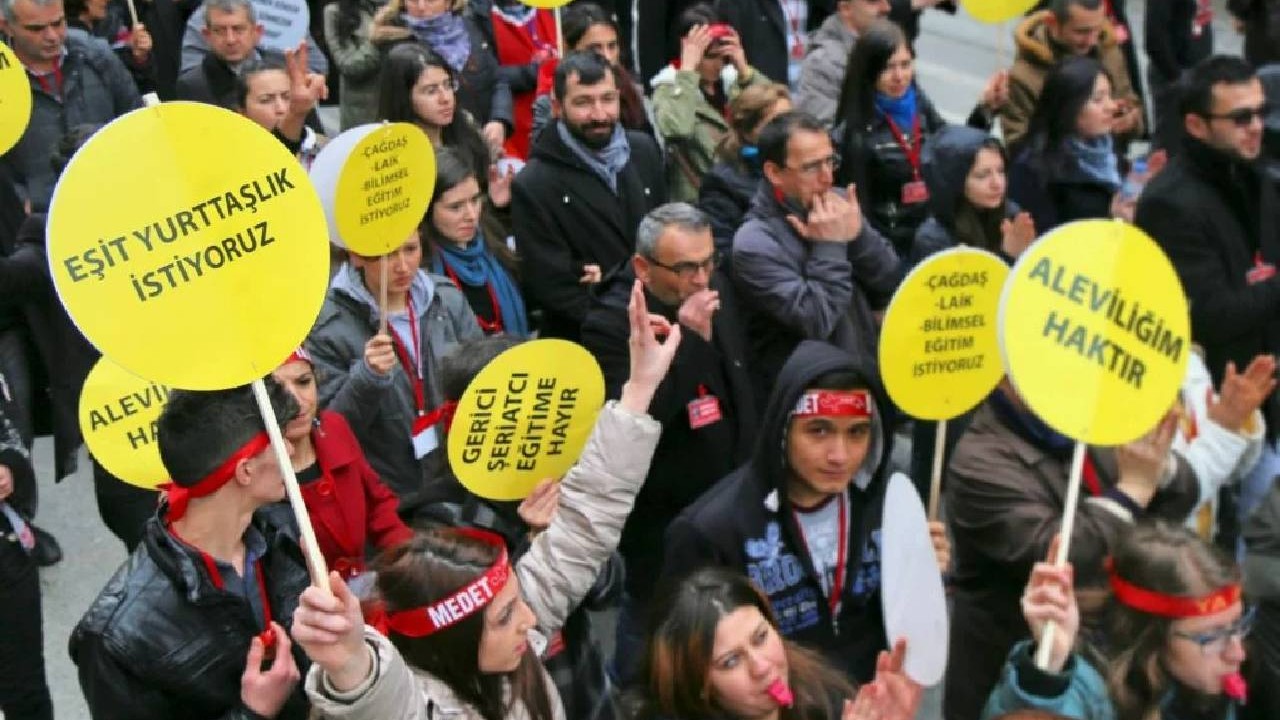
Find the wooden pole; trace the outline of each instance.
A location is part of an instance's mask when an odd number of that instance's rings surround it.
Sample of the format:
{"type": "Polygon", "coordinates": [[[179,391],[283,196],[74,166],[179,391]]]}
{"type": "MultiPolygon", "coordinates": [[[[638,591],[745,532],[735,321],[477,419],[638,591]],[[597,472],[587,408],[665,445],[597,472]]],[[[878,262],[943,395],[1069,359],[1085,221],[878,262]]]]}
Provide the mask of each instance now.
{"type": "Polygon", "coordinates": [[[388,327],[387,289],[388,281],[388,267],[391,260],[390,254],[382,258],[381,269],[381,279],[379,303],[379,334],[386,334],[388,327]]]}
{"type": "MultiPolygon", "coordinates": [[[[1060,530],[1060,538],[1057,555],[1054,559],[1054,566],[1063,568],[1068,558],[1077,508],[1084,460],[1087,445],[1077,441],[1073,456],[1062,524],[1060,530]]],[[[1057,628],[1053,621],[1045,625],[1043,634],[1039,641],[1035,661],[1038,668],[1044,671],[1048,665],[1057,628]]]]}
{"type": "Polygon", "coordinates": [[[948,421],[944,419],[936,423],[936,435],[934,447],[928,510],[928,521],[938,521],[940,506],[940,490],[945,450],[945,444],[948,421]]]}

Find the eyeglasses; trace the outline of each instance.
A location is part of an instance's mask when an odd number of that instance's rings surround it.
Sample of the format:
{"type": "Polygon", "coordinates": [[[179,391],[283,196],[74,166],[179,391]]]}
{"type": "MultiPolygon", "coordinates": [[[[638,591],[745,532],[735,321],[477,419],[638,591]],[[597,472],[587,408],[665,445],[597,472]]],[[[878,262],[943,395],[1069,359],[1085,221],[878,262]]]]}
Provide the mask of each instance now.
{"type": "Polygon", "coordinates": [[[692,280],[698,272],[704,270],[709,274],[713,272],[718,265],[721,259],[720,253],[717,251],[702,261],[690,261],[680,262],[669,265],[663,263],[653,258],[646,258],[651,264],[666,270],[676,275],[683,280],[692,280]]]}
{"type": "Polygon", "coordinates": [[[1238,638],[1242,640],[1250,634],[1256,621],[1257,609],[1255,605],[1247,608],[1238,620],[1229,626],[1217,630],[1204,633],[1188,633],[1177,631],[1172,631],[1173,636],[1193,642],[1199,646],[1203,655],[1212,657],[1223,653],[1226,649],[1230,640],[1238,638]]]}
{"type": "Polygon", "coordinates": [[[1221,119],[1228,120],[1238,127],[1243,128],[1247,127],[1253,122],[1254,118],[1264,121],[1266,117],[1273,109],[1269,102],[1262,105],[1251,108],[1239,108],[1227,113],[1219,114],[1210,114],[1206,116],[1211,119],[1221,119]]]}
{"type": "Polygon", "coordinates": [[[443,83],[428,85],[419,90],[429,98],[435,98],[439,96],[443,93],[455,94],[460,88],[459,80],[453,79],[443,83]]]}
{"type": "Polygon", "coordinates": [[[787,167],[802,175],[811,177],[816,175],[824,169],[828,169],[833,173],[839,169],[841,165],[841,161],[839,155],[833,155],[817,160],[806,163],[797,167],[787,167]]]}

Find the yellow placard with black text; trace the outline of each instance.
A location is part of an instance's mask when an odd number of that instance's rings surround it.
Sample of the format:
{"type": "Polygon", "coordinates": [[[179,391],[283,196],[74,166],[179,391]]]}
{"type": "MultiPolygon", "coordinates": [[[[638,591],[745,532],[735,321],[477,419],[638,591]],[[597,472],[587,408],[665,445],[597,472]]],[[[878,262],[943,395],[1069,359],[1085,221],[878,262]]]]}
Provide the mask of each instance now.
{"type": "Polygon", "coordinates": [[[169,389],[163,385],[143,379],[125,370],[108,358],[103,356],[90,371],[83,386],[79,402],[79,424],[90,453],[110,473],[130,484],[150,489],[166,481],[168,474],[161,461],[157,439],[156,423],[168,399],[169,389]]]}
{"type": "Polygon", "coordinates": [[[1190,345],[1188,302],[1170,260],[1148,235],[1130,224],[1109,220],[1088,220],[1062,225],[1033,244],[1018,260],[1002,293],[999,318],[1001,346],[1005,367],[1019,395],[1032,411],[1057,431],[1080,442],[1103,446],[1125,444],[1150,431],[1171,407],[1184,378],[1190,345]]]}
{"type": "Polygon", "coordinates": [[[485,367],[469,385],[458,404],[448,436],[449,463],[460,482],[478,496],[496,500],[519,500],[527,496],[542,479],[561,477],[576,462],[590,434],[604,399],[604,380],[596,360],[581,346],[564,340],[546,339],[522,343],[502,353],[485,367]]]}
{"type": "Polygon", "coordinates": [[[32,109],[32,98],[30,81],[22,63],[8,46],[0,41],[0,154],[4,153],[14,146],[23,135],[30,120],[32,109]]]}

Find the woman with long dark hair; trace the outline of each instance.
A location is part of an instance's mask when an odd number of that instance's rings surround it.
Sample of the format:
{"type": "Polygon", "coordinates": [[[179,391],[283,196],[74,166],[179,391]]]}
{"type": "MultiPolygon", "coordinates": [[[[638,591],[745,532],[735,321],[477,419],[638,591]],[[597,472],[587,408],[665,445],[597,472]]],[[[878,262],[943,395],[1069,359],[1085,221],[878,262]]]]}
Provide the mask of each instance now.
{"type": "Polygon", "coordinates": [[[1156,523],[1137,526],[1120,542],[1106,564],[1110,591],[1100,608],[1101,632],[1095,635],[1101,644],[1076,648],[1081,615],[1073,590],[1073,569],[1045,563],[1036,564],[1022,600],[1023,612],[1035,639],[1016,646],[982,717],[989,719],[1022,707],[1037,707],[1088,720],[1232,720],[1246,689],[1239,673],[1246,654],[1243,640],[1253,626],[1254,610],[1241,602],[1241,573],[1229,557],[1185,528],[1156,523]],[[1048,621],[1057,627],[1047,669],[1039,669],[1032,660],[1048,621]]]}
{"type": "Polygon", "coordinates": [[[589,590],[614,547],[648,469],[661,427],[645,413],[681,339],[678,326],[660,343],[649,325],[641,285],[635,284],[630,307],[631,375],[618,400],[605,405],[580,459],[561,482],[560,510],[519,559],[511,563],[502,537],[472,529],[422,531],[409,543],[385,554],[378,561],[377,596],[385,615],[386,636],[363,627],[358,601],[335,574],[331,576],[334,595],[312,587],[302,595],[291,632],[316,664],[307,679],[308,695],[323,717],[428,719],[449,716],[480,720],[564,718],[559,697],[538,659],[546,638],[556,631],[589,590]]]}
{"type": "Polygon", "coordinates": [[[505,228],[486,210],[478,174],[466,157],[446,147],[436,153],[436,181],[433,195],[426,212],[419,235],[426,241],[424,263],[433,273],[448,277],[466,297],[482,330],[488,335],[504,333],[523,339],[530,334],[526,308],[519,286],[516,254],[507,246],[505,228]]]}
{"type": "Polygon", "coordinates": [[[841,672],[829,666],[821,655],[781,637],[769,600],[745,577],[722,567],[696,570],[668,592],[656,594],[642,672],[642,687],[637,704],[636,720],[853,720],[908,720],[915,717],[923,689],[901,673],[907,645],[899,640],[892,653],[880,652],[875,680],[855,690],[841,672]]]}
{"type": "MultiPolygon", "coordinates": [[[[860,36],[850,57],[837,111],[835,131],[841,162],[836,181],[840,186],[855,182],[862,211],[871,224],[892,242],[900,257],[909,257],[915,231],[928,215],[928,190],[921,171],[922,152],[929,139],[946,123],[915,80],[913,49],[899,26],[887,20],[879,20],[860,36]]],[[[970,118],[969,125],[988,130],[993,112],[1003,104],[1007,91],[996,76],[986,87],[981,101],[970,118]]]]}
{"type": "Polygon", "coordinates": [[[1072,57],[1064,60],[1049,73],[1024,137],[1012,149],[1014,163],[1010,173],[1010,195],[1021,207],[1029,212],[1042,232],[1074,220],[1110,217],[1113,213],[1113,201],[1123,181],[1112,133],[1118,108],[1112,92],[1113,84],[1101,64],[1090,57],[1072,57]]]}
{"type": "Polygon", "coordinates": [[[466,158],[477,171],[477,178],[495,206],[504,208],[510,203],[510,184],[513,174],[500,175],[491,169],[496,158],[493,147],[483,137],[474,117],[459,104],[459,76],[446,60],[428,48],[416,43],[407,43],[395,47],[388,52],[382,67],[379,85],[378,119],[390,122],[405,122],[418,125],[426,133],[434,149],[451,148],[466,158]]]}
{"type": "Polygon", "coordinates": [[[377,120],[379,67],[383,58],[381,51],[370,38],[373,17],[381,3],[376,0],[337,0],[325,6],[323,14],[324,29],[330,55],[338,71],[339,81],[339,124],[342,131],[363,124],[377,120]]]}

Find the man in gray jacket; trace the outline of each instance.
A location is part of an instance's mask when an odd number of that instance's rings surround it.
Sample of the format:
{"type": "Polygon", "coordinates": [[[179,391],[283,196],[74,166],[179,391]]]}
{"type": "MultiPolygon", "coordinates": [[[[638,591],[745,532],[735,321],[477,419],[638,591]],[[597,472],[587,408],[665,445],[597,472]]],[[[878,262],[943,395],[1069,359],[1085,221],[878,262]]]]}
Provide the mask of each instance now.
{"type": "Polygon", "coordinates": [[[31,211],[43,211],[47,208],[57,176],[50,162],[55,147],[67,130],[86,124],[104,124],[142,105],[139,93],[129,72],[106,43],[79,30],[68,30],[62,0],[0,0],[0,30],[26,71],[32,89],[32,112],[26,130],[15,146],[0,158],[0,163],[8,165],[20,196],[31,211]]]}
{"type": "Polygon", "coordinates": [[[751,367],[756,380],[757,398],[768,398],[773,379],[795,346],[807,338],[829,342],[857,357],[875,359],[879,328],[871,306],[887,302],[902,277],[900,262],[889,242],[864,221],[852,186],[843,191],[832,188],[839,158],[823,125],[809,113],[794,111],[777,116],[763,129],[757,142],[765,176],[733,244],[733,273],[747,316],[752,348],[751,367]]]}
{"type": "Polygon", "coordinates": [[[813,34],[808,54],[803,63],[796,93],[796,108],[810,113],[828,127],[833,126],[849,57],[860,34],[876,20],[888,17],[892,8],[889,0],[838,0],[834,11],[813,34]]]}

